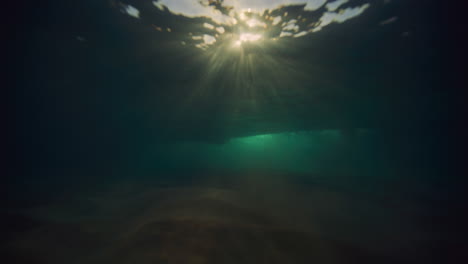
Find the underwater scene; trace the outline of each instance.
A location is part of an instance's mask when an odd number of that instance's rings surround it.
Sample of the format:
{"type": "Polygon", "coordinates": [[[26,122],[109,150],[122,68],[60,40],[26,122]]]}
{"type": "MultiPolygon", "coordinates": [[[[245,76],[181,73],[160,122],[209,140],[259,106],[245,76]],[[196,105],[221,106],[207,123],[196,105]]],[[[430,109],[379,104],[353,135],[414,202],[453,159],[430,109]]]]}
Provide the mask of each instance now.
{"type": "Polygon", "coordinates": [[[140,264],[360,263],[468,263],[467,242],[457,238],[466,225],[462,184],[455,184],[449,123],[452,104],[449,91],[446,30],[448,24],[442,6],[449,2],[424,0],[57,0],[21,1],[3,10],[10,15],[14,33],[8,55],[14,81],[12,150],[4,184],[2,263],[59,264],[85,263],[140,264]]]}

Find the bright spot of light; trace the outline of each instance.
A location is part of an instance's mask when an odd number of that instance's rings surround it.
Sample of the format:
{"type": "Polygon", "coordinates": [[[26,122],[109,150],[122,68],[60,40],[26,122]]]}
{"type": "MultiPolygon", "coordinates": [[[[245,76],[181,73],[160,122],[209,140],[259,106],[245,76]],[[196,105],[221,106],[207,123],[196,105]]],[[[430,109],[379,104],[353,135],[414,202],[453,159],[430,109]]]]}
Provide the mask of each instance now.
{"type": "Polygon", "coordinates": [[[217,27],[216,30],[218,33],[223,34],[225,31],[224,27],[217,27]]]}
{"type": "Polygon", "coordinates": [[[364,4],[364,5],[352,8],[348,8],[340,10],[341,11],[337,13],[335,12],[325,12],[320,19],[320,23],[317,27],[312,30],[314,32],[320,31],[323,27],[332,23],[341,23],[345,21],[358,16],[366,10],[371,5],[367,4],[364,4]]]}
{"type": "Polygon", "coordinates": [[[263,22],[261,22],[255,19],[250,19],[245,23],[250,27],[254,27],[259,26],[266,27],[266,24],[263,22]]]}
{"type": "Polygon", "coordinates": [[[152,2],[154,6],[158,8],[159,10],[164,11],[164,6],[161,2],[155,1],[152,2]]]}
{"type": "Polygon", "coordinates": [[[214,38],[214,37],[210,35],[204,34],[203,36],[203,40],[205,44],[210,45],[215,43],[216,42],[216,38],[214,38]]]}
{"type": "Polygon", "coordinates": [[[276,16],[273,20],[272,25],[277,26],[275,25],[279,24],[282,20],[281,16],[276,16]]]}
{"type": "Polygon", "coordinates": [[[140,18],[139,14],[140,14],[139,10],[134,7],[130,5],[126,5],[128,6],[124,6],[124,11],[129,15],[136,18],[140,18]]]}
{"type": "Polygon", "coordinates": [[[293,36],[293,33],[289,32],[282,31],[279,36],[280,37],[286,37],[293,36]]]}
{"type": "Polygon", "coordinates": [[[326,4],[326,7],[328,11],[334,11],[344,4],[348,2],[348,0],[339,0],[326,4]]]}
{"type": "Polygon", "coordinates": [[[248,17],[246,16],[245,15],[245,14],[243,12],[239,14],[239,18],[240,20],[244,20],[248,17]]]}
{"type": "MultiPolygon", "coordinates": [[[[244,42],[253,42],[262,39],[276,40],[285,37],[291,37],[298,38],[321,30],[328,25],[334,23],[342,23],[360,15],[369,7],[369,3],[347,8],[346,4],[353,1],[346,0],[225,0],[149,0],[158,11],[188,18],[204,18],[192,21],[199,24],[204,28],[197,36],[189,35],[195,42],[188,43],[204,49],[216,46],[212,44],[228,40],[229,45],[240,46],[244,42]],[[289,6],[302,6],[301,12],[287,12],[289,6]],[[309,22],[309,11],[318,11],[318,22],[315,18],[309,22]],[[206,29],[213,31],[204,37],[206,29]],[[251,33],[234,33],[237,32],[246,32],[246,27],[251,33]]],[[[121,3],[119,5],[123,13],[136,18],[140,18],[141,12],[133,6],[121,3]]],[[[398,18],[393,17],[379,23],[383,25],[394,23],[398,18]]],[[[175,31],[176,28],[164,28],[152,25],[158,31],[175,31]]],[[[387,5],[392,0],[381,0],[387,5]]]]}
{"type": "Polygon", "coordinates": [[[294,35],[295,38],[300,37],[307,35],[308,32],[304,31],[300,32],[294,35]]]}
{"type": "Polygon", "coordinates": [[[240,34],[239,39],[235,42],[235,46],[239,46],[244,42],[254,42],[259,40],[263,38],[262,37],[260,34],[244,33],[242,34],[240,34]]]}
{"type": "Polygon", "coordinates": [[[245,33],[240,35],[240,40],[244,42],[249,41],[256,41],[262,38],[263,37],[259,34],[245,33]]]}
{"type": "Polygon", "coordinates": [[[215,28],[212,24],[206,23],[205,23],[202,25],[206,28],[213,30],[215,28]]]}

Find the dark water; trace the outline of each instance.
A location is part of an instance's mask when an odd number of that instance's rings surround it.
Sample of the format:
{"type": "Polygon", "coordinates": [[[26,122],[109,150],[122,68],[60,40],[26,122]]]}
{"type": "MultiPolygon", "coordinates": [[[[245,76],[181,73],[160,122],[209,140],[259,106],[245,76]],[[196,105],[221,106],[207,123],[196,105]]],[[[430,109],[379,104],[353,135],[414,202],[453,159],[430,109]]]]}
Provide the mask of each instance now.
{"type": "Polygon", "coordinates": [[[446,10],[439,1],[368,0],[330,1],[168,1],[131,0],[119,2],[111,0],[59,1],[50,0],[13,4],[10,10],[13,35],[8,56],[14,81],[12,146],[5,184],[7,197],[2,214],[5,230],[2,241],[7,263],[444,263],[466,261],[466,243],[457,238],[464,230],[463,186],[455,183],[453,140],[450,128],[452,103],[450,91],[446,10]]]}

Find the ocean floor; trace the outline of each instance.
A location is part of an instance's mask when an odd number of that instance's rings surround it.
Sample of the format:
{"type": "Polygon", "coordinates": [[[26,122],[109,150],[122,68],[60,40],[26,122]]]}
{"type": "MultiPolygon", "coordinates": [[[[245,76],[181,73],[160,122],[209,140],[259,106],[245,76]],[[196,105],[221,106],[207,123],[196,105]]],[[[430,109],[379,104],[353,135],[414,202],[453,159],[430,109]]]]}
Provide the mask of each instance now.
{"type": "Polygon", "coordinates": [[[30,201],[9,209],[6,218],[9,226],[6,239],[10,263],[178,263],[183,264],[200,263],[431,263],[437,257],[432,249],[441,237],[431,226],[434,219],[428,216],[433,208],[427,199],[415,196],[410,197],[394,190],[390,193],[383,190],[392,190],[387,182],[372,191],[359,191],[355,188],[345,188],[347,184],[328,184],[323,180],[299,181],[290,175],[261,172],[213,172],[202,175],[168,175],[154,179],[124,179],[96,184],[72,184],[58,192],[36,200],[31,196],[30,201]]]}

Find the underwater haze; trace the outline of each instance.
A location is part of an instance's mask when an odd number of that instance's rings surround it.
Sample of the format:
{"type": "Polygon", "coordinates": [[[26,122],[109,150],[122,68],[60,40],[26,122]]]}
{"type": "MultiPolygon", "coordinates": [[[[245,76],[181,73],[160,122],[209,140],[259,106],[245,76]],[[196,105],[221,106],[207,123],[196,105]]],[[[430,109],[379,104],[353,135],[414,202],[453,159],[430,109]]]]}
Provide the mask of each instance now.
{"type": "Polygon", "coordinates": [[[22,2],[6,8],[13,31],[9,58],[14,82],[12,151],[5,184],[7,197],[2,215],[6,228],[2,242],[9,263],[292,263],[446,263],[467,261],[464,243],[454,237],[465,218],[454,216],[463,210],[462,186],[455,184],[451,130],[450,74],[447,3],[429,0],[185,0],[48,0],[22,2]]]}

